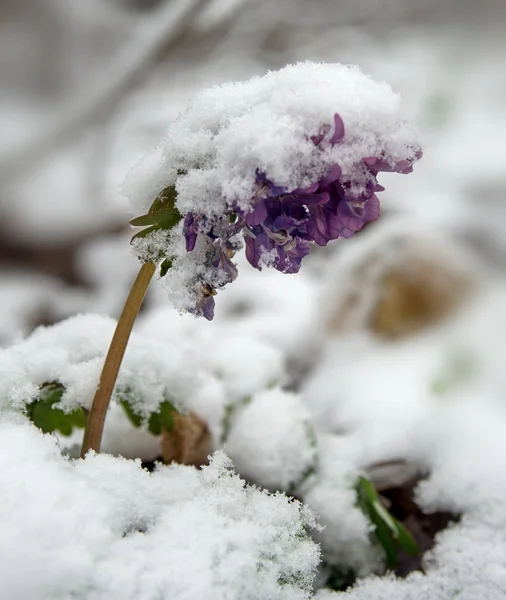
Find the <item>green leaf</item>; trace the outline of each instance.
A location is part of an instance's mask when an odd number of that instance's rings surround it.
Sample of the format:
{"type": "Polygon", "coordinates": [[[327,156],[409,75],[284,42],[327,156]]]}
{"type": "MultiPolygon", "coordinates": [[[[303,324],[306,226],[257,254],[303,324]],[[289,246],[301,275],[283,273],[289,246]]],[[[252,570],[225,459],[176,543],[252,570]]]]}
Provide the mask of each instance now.
{"type": "Polygon", "coordinates": [[[151,414],[146,422],[143,418],[134,411],[129,401],[129,397],[132,392],[131,388],[126,388],[118,396],[120,403],[129,419],[134,426],[138,428],[145,425],[153,435],[160,435],[163,430],[172,431],[174,423],[173,413],[177,411],[169,401],[164,401],[160,404],[157,412],[151,414]]]}
{"type": "Polygon", "coordinates": [[[420,549],[416,541],[413,536],[400,522],[396,520],[398,531],[398,535],[397,539],[399,544],[403,549],[407,553],[414,556],[419,555],[420,549]]]}
{"type": "Polygon", "coordinates": [[[151,433],[155,435],[160,435],[163,430],[172,431],[174,424],[173,412],[176,412],[172,404],[167,401],[165,401],[160,404],[158,412],[151,414],[148,423],[148,428],[151,433]]]}
{"type": "Polygon", "coordinates": [[[142,425],[142,418],[133,411],[130,405],[126,399],[120,400],[120,404],[124,410],[129,419],[134,426],[138,428],[142,425]]]}
{"type": "Polygon", "coordinates": [[[380,520],[377,520],[373,515],[369,515],[375,527],[375,537],[382,547],[388,567],[393,568],[397,563],[397,550],[396,545],[390,534],[388,527],[380,520]]]}
{"type": "Polygon", "coordinates": [[[62,435],[71,436],[74,427],[80,428],[84,428],[86,421],[85,413],[81,407],[69,413],[66,413],[56,406],[60,401],[65,390],[64,386],[56,382],[41,385],[39,397],[27,407],[27,414],[30,420],[45,433],[50,433],[58,430],[62,435]]]}
{"type": "Polygon", "coordinates": [[[132,237],[132,241],[136,239],[142,238],[160,229],[169,230],[177,224],[181,220],[182,216],[175,206],[177,195],[174,184],[163,189],[154,200],[147,214],[135,218],[130,221],[131,226],[141,227],[148,226],[148,228],[137,233],[132,237]]]}
{"type": "Polygon", "coordinates": [[[373,484],[365,478],[359,475],[357,485],[357,489],[360,498],[363,502],[367,502],[371,503],[379,500],[378,494],[373,484]]]}
{"type": "Polygon", "coordinates": [[[370,504],[370,509],[371,513],[375,516],[375,519],[384,524],[389,531],[391,535],[396,540],[398,536],[398,530],[395,519],[388,511],[379,499],[378,500],[370,504]]]}
{"type": "Polygon", "coordinates": [[[377,491],[372,483],[363,477],[359,477],[356,485],[358,504],[374,526],[374,535],[384,551],[387,563],[389,567],[394,567],[397,562],[397,551],[398,547],[403,548],[408,554],[415,555],[419,553],[419,548],[413,536],[386,508],[383,504],[377,491]]]}
{"type": "Polygon", "coordinates": [[[168,258],[164,259],[160,266],[160,277],[164,277],[172,266],[173,262],[171,258],[168,258]]]}
{"type": "Polygon", "coordinates": [[[181,215],[177,209],[168,209],[146,214],[135,218],[130,221],[131,226],[143,226],[158,225],[160,228],[169,229],[179,222],[181,215]]]}
{"type": "Polygon", "coordinates": [[[163,189],[157,196],[153,202],[149,210],[149,213],[154,213],[166,209],[174,209],[177,196],[175,185],[170,185],[163,189]]]}

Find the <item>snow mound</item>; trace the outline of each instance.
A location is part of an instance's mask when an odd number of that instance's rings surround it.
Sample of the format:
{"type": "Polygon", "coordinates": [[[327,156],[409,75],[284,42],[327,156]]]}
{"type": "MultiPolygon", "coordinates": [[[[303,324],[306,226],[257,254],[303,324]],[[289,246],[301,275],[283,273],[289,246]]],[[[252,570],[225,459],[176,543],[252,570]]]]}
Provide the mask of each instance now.
{"type": "Polygon", "coordinates": [[[293,492],[299,485],[316,467],[316,438],[311,423],[310,413],[298,395],[277,389],[273,389],[257,395],[243,408],[234,420],[225,447],[241,475],[254,482],[272,490],[278,489],[293,492]]]}
{"type": "MultiPolygon", "coordinates": [[[[69,412],[79,407],[90,408],[93,397],[98,384],[101,368],[116,325],[113,319],[95,315],[79,315],[49,327],[39,327],[25,340],[7,349],[0,350],[0,410],[20,409],[37,398],[43,383],[58,382],[66,388],[59,405],[62,410],[69,412]]],[[[119,374],[113,398],[117,400],[127,396],[129,403],[136,413],[145,418],[157,410],[161,402],[168,400],[180,411],[188,410],[188,400],[198,383],[192,353],[182,345],[134,334],[130,339],[119,374]]]]}
{"type": "Polygon", "coordinates": [[[4,597],[35,600],[63,598],[143,600],[166,598],[173,600],[303,600],[309,598],[315,570],[319,561],[319,548],[307,535],[306,529],[315,525],[313,515],[299,503],[279,494],[274,495],[248,486],[232,472],[230,460],[222,453],[216,453],[210,465],[201,470],[183,466],[161,467],[151,474],[140,467],[140,462],[96,454],[74,462],[61,457],[54,437],[42,434],[33,426],[4,419],[0,424],[0,486],[4,491],[0,497],[0,518],[2,533],[0,545],[0,570],[4,597]]]}

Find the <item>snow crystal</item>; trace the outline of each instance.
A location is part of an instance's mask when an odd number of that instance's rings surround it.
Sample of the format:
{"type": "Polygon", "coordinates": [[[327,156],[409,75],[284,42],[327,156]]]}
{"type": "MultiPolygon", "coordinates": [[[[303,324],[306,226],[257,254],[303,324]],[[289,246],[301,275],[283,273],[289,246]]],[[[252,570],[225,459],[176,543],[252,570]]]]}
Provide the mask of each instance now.
{"type": "Polygon", "coordinates": [[[277,489],[294,492],[303,480],[316,468],[316,442],[310,419],[310,414],[297,395],[277,389],[273,389],[254,396],[233,420],[230,433],[226,441],[225,448],[240,473],[249,480],[269,489],[277,489]]]}
{"type": "Polygon", "coordinates": [[[4,419],[0,424],[0,524],[2,531],[0,546],[0,568],[3,596],[20,600],[75,597],[92,600],[112,598],[153,600],[163,598],[186,600],[266,600],[304,600],[308,598],[319,557],[318,546],[306,535],[306,529],[315,525],[312,513],[282,495],[273,495],[247,486],[230,470],[231,464],[224,454],[216,453],[210,466],[199,470],[183,466],[161,467],[151,474],[140,468],[141,463],[97,454],[74,462],[61,458],[55,439],[24,423],[4,419]]]}

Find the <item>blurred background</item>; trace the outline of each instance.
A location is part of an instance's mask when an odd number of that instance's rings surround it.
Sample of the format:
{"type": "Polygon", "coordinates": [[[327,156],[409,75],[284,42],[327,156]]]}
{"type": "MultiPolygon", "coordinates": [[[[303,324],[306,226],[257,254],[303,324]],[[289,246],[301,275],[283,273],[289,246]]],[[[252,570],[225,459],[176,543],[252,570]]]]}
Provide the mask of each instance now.
{"type": "MultiPolygon", "coordinates": [[[[425,139],[425,157],[409,178],[385,176],[387,190],[382,197],[385,218],[402,214],[412,223],[420,223],[463,244],[498,273],[506,263],[506,241],[501,232],[506,218],[504,152],[504,135],[506,131],[505,4],[502,0],[259,0],[39,0],[1,0],[0,5],[0,307],[0,345],[7,345],[40,323],[50,323],[76,312],[96,311],[117,316],[137,266],[128,248],[129,208],[118,189],[127,171],[142,155],[161,140],[168,123],[198,89],[227,80],[246,78],[303,59],[356,63],[374,77],[387,80],[402,95],[406,113],[417,122],[425,139]]],[[[164,302],[163,292],[152,289],[147,306],[164,302]]],[[[319,274],[322,263],[316,256],[305,269],[319,274]]],[[[340,254],[340,244],[326,250],[330,254],[340,254]]]]}

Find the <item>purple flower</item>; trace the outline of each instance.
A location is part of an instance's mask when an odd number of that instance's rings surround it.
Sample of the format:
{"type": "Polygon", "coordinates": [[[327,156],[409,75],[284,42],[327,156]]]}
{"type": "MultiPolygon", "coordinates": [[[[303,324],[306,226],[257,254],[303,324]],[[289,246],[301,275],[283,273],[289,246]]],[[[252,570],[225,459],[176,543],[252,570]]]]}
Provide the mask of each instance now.
{"type": "MultiPolygon", "coordinates": [[[[324,247],[329,241],[341,238],[348,238],[379,217],[380,207],[376,193],[385,189],[377,183],[377,174],[383,171],[405,173],[411,172],[413,162],[421,156],[421,151],[415,150],[412,157],[394,161],[385,156],[367,156],[356,166],[357,182],[350,175],[344,180],[341,166],[336,163],[331,165],[322,176],[307,187],[290,190],[270,180],[266,173],[258,169],[255,174],[256,188],[247,209],[241,208],[236,201],[229,205],[229,213],[209,225],[203,215],[187,214],[184,221],[184,231],[187,252],[193,251],[199,234],[206,237],[209,248],[206,263],[210,275],[206,281],[199,281],[200,291],[194,312],[212,320],[214,313],[214,297],[216,289],[237,278],[237,270],[232,259],[240,244],[236,238],[241,232],[245,242],[245,252],[247,259],[253,267],[260,269],[264,266],[271,266],[284,273],[295,273],[299,271],[302,259],[310,253],[311,242],[324,247]],[[356,189],[363,189],[358,195],[356,189]]],[[[340,114],[335,113],[333,127],[323,123],[318,133],[310,138],[317,148],[323,150],[346,142],[345,126],[340,114]]]]}

